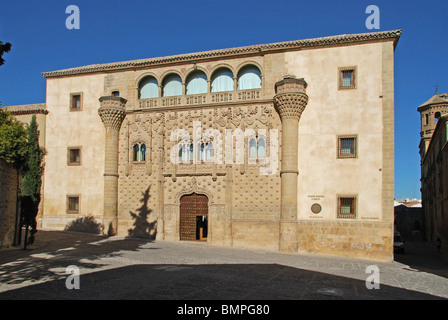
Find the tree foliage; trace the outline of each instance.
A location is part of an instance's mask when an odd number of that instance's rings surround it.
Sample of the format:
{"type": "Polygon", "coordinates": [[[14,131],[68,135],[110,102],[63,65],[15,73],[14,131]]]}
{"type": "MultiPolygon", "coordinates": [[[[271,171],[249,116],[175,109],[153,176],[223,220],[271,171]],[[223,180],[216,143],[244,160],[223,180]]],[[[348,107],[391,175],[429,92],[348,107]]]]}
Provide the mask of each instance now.
{"type": "Polygon", "coordinates": [[[4,43],[0,41],[0,66],[4,64],[5,60],[2,57],[5,52],[7,52],[6,53],[10,51],[12,46],[10,43],[8,43],[2,44],[4,43]]]}
{"type": "Polygon", "coordinates": [[[22,196],[30,196],[37,206],[40,201],[41,179],[44,168],[43,163],[44,150],[39,145],[39,133],[35,115],[33,115],[30,123],[27,129],[27,154],[26,161],[24,165],[24,173],[22,183],[22,196]]]}
{"type": "Polygon", "coordinates": [[[28,151],[27,140],[27,131],[22,123],[16,119],[7,111],[0,109],[0,158],[11,164],[18,169],[22,169],[26,161],[28,151]]]}

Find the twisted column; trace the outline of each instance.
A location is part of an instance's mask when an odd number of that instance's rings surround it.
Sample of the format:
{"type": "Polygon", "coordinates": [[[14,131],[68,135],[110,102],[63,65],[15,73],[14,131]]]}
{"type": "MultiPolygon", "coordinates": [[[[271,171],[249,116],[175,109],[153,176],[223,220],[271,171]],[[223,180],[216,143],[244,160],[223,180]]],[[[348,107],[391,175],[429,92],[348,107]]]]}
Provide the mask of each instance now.
{"type": "Polygon", "coordinates": [[[297,227],[297,208],[298,166],[298,137],[299,121],[302,113],[307,105],[308,99],[306,92],[307,84],[304,79],[299,79],[288,76],[276,83],[275,88],[274,105],[281,118],[282,124],[281,171],[281,209],[279,250],[283,252],[297,252],[298,248],[297,227]]]}
{"type": "Polygon", "coordinates": [[[100,108],[98,109],[98,113],[106,129],[105,136],[105,158],[104,181],[104,205],[103,222],[109,236],[117,234],[118,220],[118,157],[119,135],[119,131],[126,114],[125,113],[125,105],[127,100],[123,98],[115,96],[104,96],[99,99],[100,103],[100,108]]]}

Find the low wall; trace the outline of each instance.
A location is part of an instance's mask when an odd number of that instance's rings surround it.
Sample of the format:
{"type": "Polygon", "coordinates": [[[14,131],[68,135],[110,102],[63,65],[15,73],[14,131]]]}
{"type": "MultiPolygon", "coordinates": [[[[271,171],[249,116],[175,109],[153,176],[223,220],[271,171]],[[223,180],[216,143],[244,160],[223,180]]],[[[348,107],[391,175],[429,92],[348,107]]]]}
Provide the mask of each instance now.
{"type": "Polygon", "coordinates": [[[13,245],[15,232],[17,199],[17,171],[4,161],[0,159],[0,247],[8,247],[13,245]]]}
{"type": "MultiPolygon", "coordinates": [[[[299,221],[296,223],[290,224],[288,228],[294,228],[293,224],[297,226],[297,239],[298,253],[331,255],[345,257],[389,262],[393,261],[393,227],[391,223],[377,222],[349,221],[299,221]]],[[[232,234],[233,246],[237,247],[256,248],[279,251],[279,237],[280,227],[279,222],[271,221],[234,221],[232,224],[232,234]]],[[[292,240],[291,243],[296,242],[292,240]]]]}
{"type": "Polygon", "coordinates": [[[346,257],[385,261],[389,262],[393,261],[393,226],[391,223],[377,222],[341,221],[299,221],[298,226],[298,238],[299,252],[304,253],[316,253],[343,256],[346,257]]]}

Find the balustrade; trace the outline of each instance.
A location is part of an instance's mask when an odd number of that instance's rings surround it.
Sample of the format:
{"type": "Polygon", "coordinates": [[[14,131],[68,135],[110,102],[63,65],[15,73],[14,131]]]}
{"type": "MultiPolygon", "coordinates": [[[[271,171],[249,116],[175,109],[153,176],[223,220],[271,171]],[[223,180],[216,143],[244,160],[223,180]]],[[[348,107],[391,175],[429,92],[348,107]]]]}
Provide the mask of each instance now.
{"type": "Polygon", "coordinates": [[[241,101],[256,100],[261,98],[261,89],[252,89],[248,90],[243,90],[223,92],[215,92],[203,94],[186,95],[167,97],[162,97],[147,99],[139,99],[138,102],[139,109],[149,109],[161,107],[191,106],[206,104],[241,101]]]}

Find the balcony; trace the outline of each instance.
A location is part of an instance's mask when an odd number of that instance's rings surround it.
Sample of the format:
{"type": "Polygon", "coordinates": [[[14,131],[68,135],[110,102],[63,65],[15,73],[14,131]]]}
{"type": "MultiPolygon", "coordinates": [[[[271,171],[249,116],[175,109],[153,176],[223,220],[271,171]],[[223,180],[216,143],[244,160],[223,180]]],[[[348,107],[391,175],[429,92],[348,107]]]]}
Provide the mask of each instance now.
{"type": "Polygon", "coordinates": [[[175,96],[169,97],[162,97],[147,99],[138,99],[138,108],[143,110],[147,109],[171,107],[181,107],[192,106],[209,105],[222,103],[243,102],[255,101],[261,99],[261,88],[257,88],[257,89],[217,92],[201,94],[175,96]]]}

